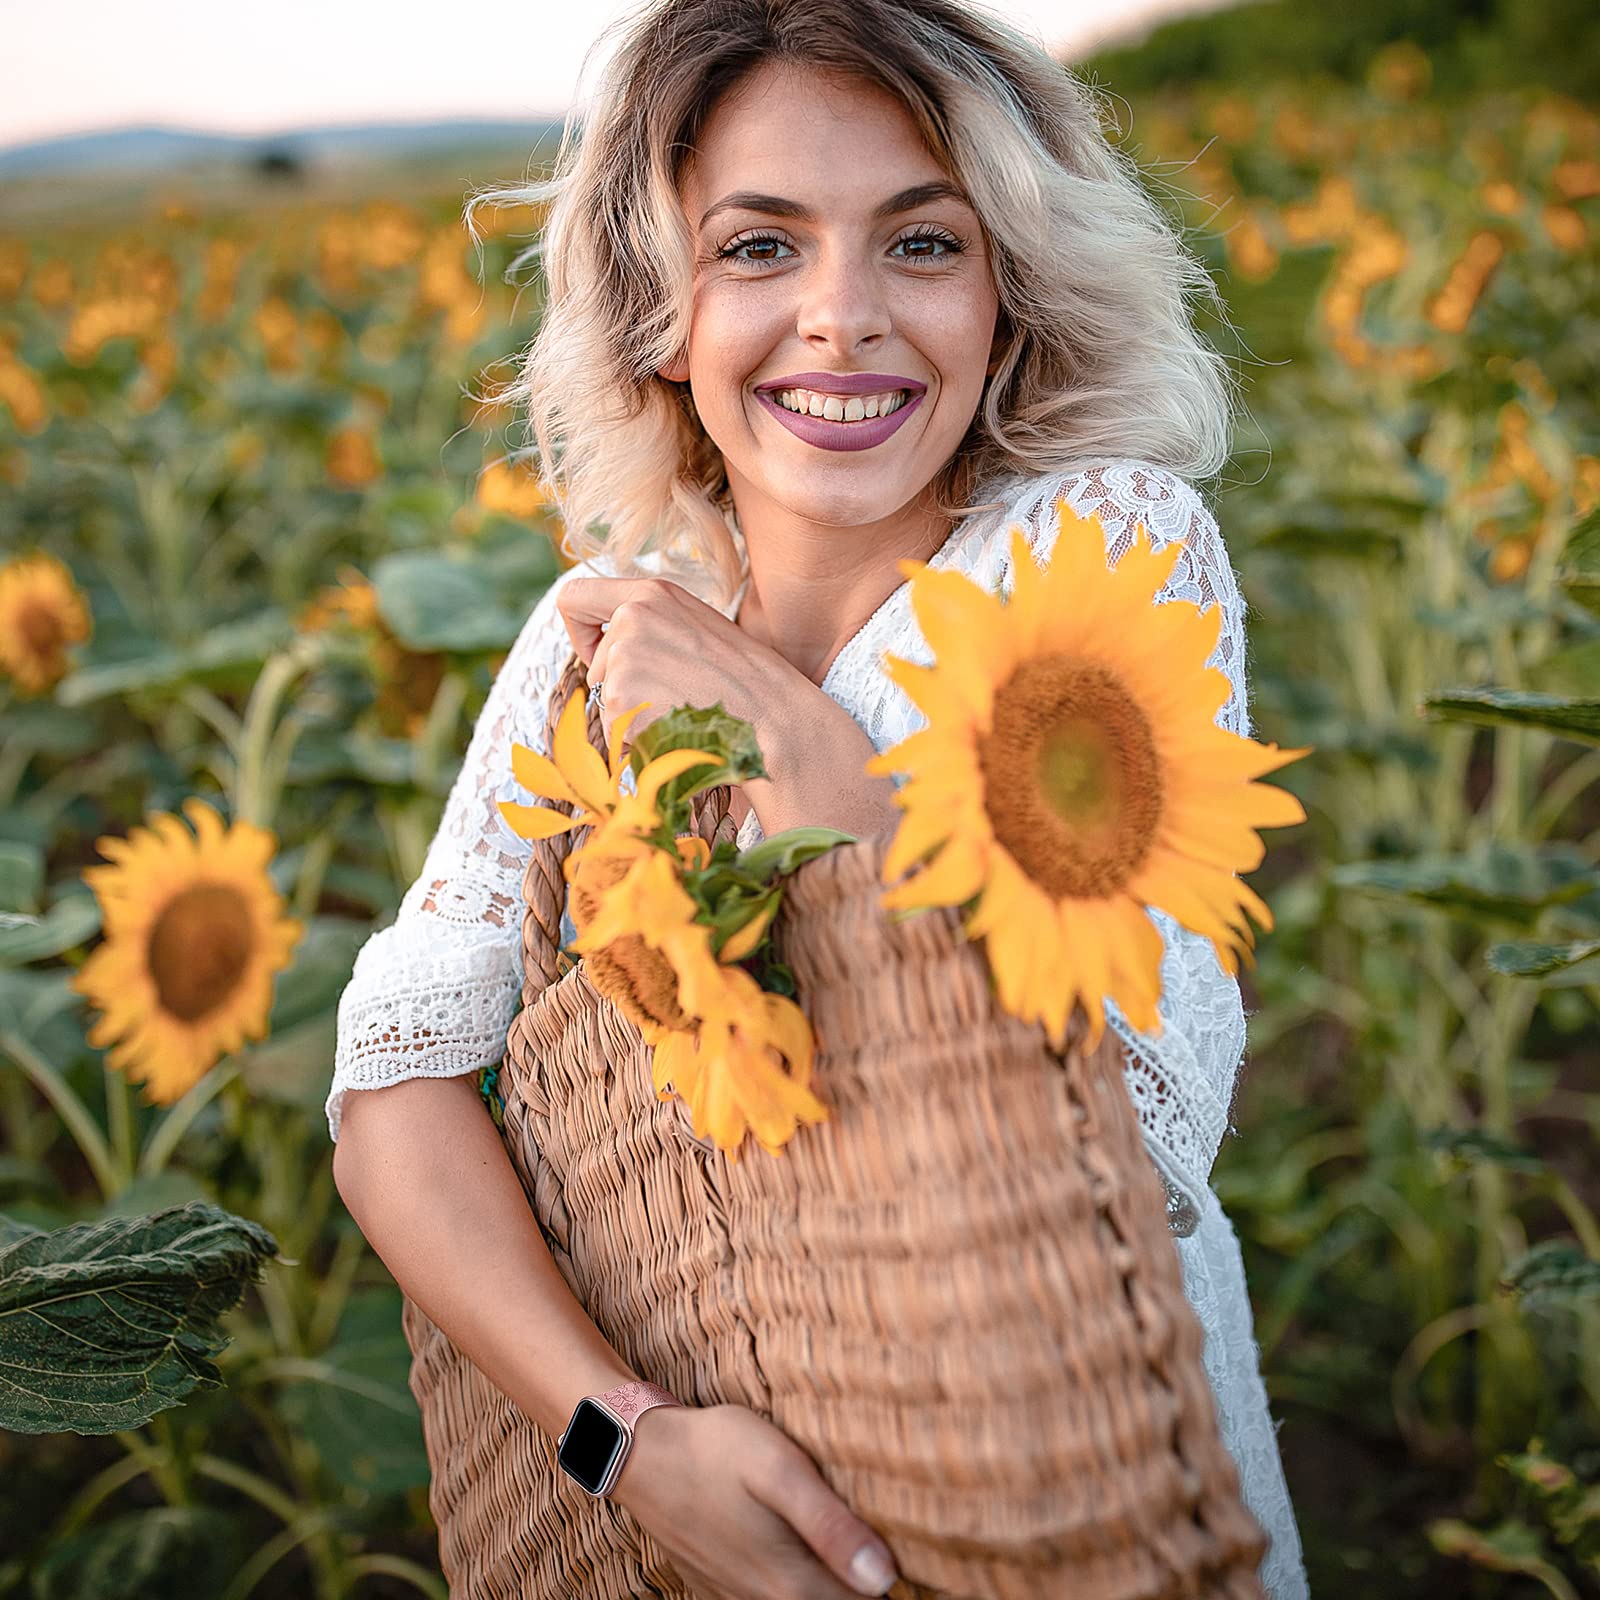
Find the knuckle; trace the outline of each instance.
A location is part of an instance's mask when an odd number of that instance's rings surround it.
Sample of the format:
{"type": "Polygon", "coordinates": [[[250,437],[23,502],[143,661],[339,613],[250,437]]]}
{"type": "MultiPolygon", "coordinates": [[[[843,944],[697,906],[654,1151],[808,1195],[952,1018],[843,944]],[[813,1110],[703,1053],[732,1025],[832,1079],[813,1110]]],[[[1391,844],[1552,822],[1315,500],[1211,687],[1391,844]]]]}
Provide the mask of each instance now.
{"type": "Polygon", "coordinates": [[[853,1554],[862,1537],[863,1530],[859,1521],[843,1502],[832,1497],[831,1493],[822,1497],[810,1514],[810,1528],[814,1548],[826,1550],[831,1558],[844,1559],[853,1554]]]}

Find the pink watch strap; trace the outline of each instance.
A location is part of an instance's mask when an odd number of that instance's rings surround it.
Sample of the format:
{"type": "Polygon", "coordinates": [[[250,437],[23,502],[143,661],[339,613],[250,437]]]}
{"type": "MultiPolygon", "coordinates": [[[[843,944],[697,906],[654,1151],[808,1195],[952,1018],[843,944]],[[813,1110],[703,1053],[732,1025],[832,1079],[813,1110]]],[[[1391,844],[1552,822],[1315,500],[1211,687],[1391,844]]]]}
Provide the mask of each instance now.
{"type": "Polygon", "coordinates": [[[663,1404],[680,1405],[681,1401],[669,1391],[658,1385],[644,1381],[629,1381],[614,1387],[596,1397],[620,1419],[630,1427],[643,1412],[654,1406],[663,1404]]]}

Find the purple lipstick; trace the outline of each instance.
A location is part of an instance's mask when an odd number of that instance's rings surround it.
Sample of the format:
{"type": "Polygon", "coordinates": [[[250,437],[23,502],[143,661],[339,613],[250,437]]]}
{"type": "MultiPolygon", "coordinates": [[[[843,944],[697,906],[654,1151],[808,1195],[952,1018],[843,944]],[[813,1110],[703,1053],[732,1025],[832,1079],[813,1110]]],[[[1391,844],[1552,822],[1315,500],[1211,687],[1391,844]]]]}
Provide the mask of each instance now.
{"type": "Polygon", "coordinates": [[[828,450],[851,451],[872,448],[890,438],[923,400],[927,387],[917,381],[894,375],[872,373],[844,375],[812,372],[795,374],[760,385],[755,392],[760,403],[791,432],[808,444],[828,450]],[[776,393],[794,387],[842,397],[906,391],[907,399],[888,415],[851,422],[839,421],[790,411],[777,402],[776,393]]]}

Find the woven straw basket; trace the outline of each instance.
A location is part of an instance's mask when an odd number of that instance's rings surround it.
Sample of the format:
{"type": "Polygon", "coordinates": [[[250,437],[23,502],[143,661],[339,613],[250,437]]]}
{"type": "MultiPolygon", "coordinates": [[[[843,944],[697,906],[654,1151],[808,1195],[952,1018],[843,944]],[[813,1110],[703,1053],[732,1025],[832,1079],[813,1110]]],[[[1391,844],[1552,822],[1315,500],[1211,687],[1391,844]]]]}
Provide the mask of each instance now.
{"type": "MultiPolygon", "coordinates": [[[[803,1446],[838,1494],[888,1541],[901,1575],[894,1597],[1259,1600],[1264,1533],[1242,1503],[1201,1361],[1203,1332],[1186,1299],[1156,1170],[1143,1149],[1113,1030],[1086,1054],[1080,1010],[1063,1056],[993,1000],[982,950],[964,939],[954,908],[931,908],[895,924],[878,904],[887,837],[834,848],[790,876],[773,934],[818,1040],[813,1086],[832,1112],[771,1156],[748,1137],[737,1164],[694,1134],[683,1102],[657,1099],[642,1035],[589,981],[585,964],[556,970],[569,833],[535,843],[524,881],[524,1005],[511,1026],[502,1074],[505,1143],[556,1263],[599,1328],[634,1370],[692,1404],[743,1403],[803,1446]]],[[[616,1503],[590,1498],[556,1466],[556,1443],[474,1367],[408,1297],[403,1320],[433,1476],[429,1496],[452,1600],[612,1600],[693,1595],[657,1542],[616,1503]]],[[[728,836],[725,788],[698,813],[702,837],[728,836]]],[[[584,677],[573,655],[551,696],[550,724],[584,677]]],[[[592,707],[589,738],[603,753],[604,731],[592,707]]]]}

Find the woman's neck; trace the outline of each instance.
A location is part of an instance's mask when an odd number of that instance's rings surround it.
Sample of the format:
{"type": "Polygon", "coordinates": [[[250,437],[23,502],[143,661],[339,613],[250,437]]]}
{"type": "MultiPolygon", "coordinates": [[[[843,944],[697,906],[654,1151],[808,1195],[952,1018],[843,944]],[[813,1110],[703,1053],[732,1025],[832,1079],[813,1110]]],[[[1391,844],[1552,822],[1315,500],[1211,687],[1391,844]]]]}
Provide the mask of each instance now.
{"type": "Polygon", "coordinates": [[[821,526],[790,518],[764,522],[744,534],[749,574],[745,591],[734,620],[741,629],[776,652],[819,687],[842,649],[904,581],[897,565],[902,559],[928,560],[941,549],[952,531],[952,519],[920,511],[882,523],[850,528],[821,526]]]}

